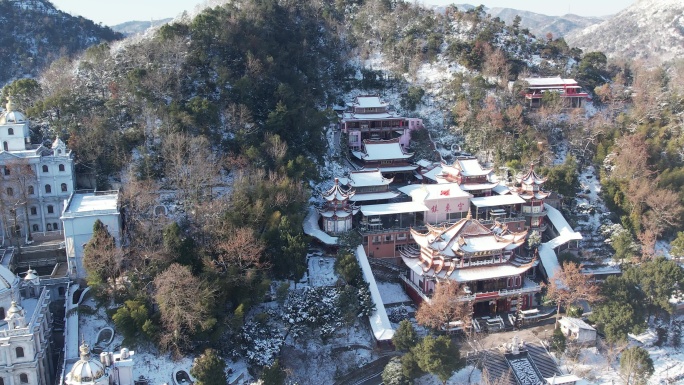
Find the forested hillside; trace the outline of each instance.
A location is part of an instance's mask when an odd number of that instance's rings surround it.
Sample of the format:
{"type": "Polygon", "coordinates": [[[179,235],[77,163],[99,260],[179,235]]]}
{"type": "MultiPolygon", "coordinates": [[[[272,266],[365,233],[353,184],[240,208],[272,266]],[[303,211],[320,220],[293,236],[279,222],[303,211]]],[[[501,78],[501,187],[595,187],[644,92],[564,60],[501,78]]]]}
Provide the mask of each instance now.
{"type": "Polygon", "coordinates": [[[0,26],[3,32],[0,37],[0,84],[5,84],[11,79],[27,76],[37,76],[39,72],[56,59],[63,56],[69,56],[80,52],[93,44],[120,39],[122,35],[82,17],[75,17],[58,10],[47,0],[2,0],[0,4],[0,26]]]}
{"type": "MultiPolygon", "coordinates": [[[[607,208],[601,224],[622,226],[612,243],[617,260],[638,264],[654,256],[656,241],[673,238],[682,227],[684,171],[682,128],[684,67],[680,62],[668,67],[652,68],[629,62],[610,62],[602,52],[583,52],[552,36],[536,37],[517,23],[509,25],[484,13],[482,7],[464,11],[451,6],[439,14],[409,2],[390,0],[236,0],[164,26],[149,38],[115,45],[97,44],[78,57],[56,60],[37,80],[19,80],[4,89],[32,119],[35,141],[52,141],[58,134],[75,153],[78,173],[92,175],[98,189],[121,186],[125,210],[126,256],[92,248],[85,258],[90,284],[100,299],[124,303],[113,319],[129,338],[149,339],[163,349],[182,353],[207,344],[233,354],[252,341],[241,340],[246,312],[269,292],[270,278],[299,280],[306,272],[305,257],[310,240],[301,232],[304,215],[321,173],[328,171],[325,129],[335,118],[331,108],[361,93],[382,94],[404,115],[422,117],[439,150],[461,147],[499,170],[506,167],[514,174],[534,162],[549,179],[545,186],[564,195],[565,210],[574,226],[582,217],[574,195],[591,193],[579,189],[579,171],[597,167],[607,208]],[[573,77],[594,96],[588,109],[564,109],[558,96],[548,92],[540,109],[524,109],[522,78],[532,75],[573,77]],[[169,208],[169,216],[158,216],[152,211],[160,203],[169,208]],[[180,290],[169,283],[183,282],[180,290]]],[[[364,311],[364,289],[356,261],[348,253],[338,267],[347,283],[342,304],[332,306],[353,320],[364,311]]],[[[605,256],[586,249],[577,260],[603,262],[605,256]]],[[[635,311],[626,328],[643,326],[644,311],[635,311]]],[[[310,317],[307,325],[332,327],[333,321],[310,317]]],[[[270,362],[266,361],[250,358],[256,366],[270,362]]]]}

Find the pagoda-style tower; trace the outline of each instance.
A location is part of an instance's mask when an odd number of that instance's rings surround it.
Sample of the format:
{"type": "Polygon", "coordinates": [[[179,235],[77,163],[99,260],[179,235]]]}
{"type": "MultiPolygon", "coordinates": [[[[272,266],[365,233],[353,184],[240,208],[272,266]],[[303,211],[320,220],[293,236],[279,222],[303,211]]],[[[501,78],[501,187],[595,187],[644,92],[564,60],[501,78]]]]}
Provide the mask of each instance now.
{"type": "Polygon", "coordinates": [[[522,206],[522,213],[526,220],[526,229],[530,231],[537,231],[541,234],[546,228],[545,218],[548,213],[544,206],[544,199],[548,197],[550,193],[543,190],[543,185],[547,179],[539,176],[534,170],[534,166],[532,163],[529,169],[526,173],[519,175],[516,179],[519,185],[516,190],[519,195],[525,202],[522,206]]]}
{"type": "Polygon", "coordinates": [[[351,230],[352,226],[352,216],[358,212],[359,208],[348,200],[356,193],[353,189],[344,190],[339,182],[339,178],[335,178],[335,183],[333,187],[322,194],[325,201],[324,206],[319,211],[322,218],[324,231],[331,234],[339,234],[351,230]]]}

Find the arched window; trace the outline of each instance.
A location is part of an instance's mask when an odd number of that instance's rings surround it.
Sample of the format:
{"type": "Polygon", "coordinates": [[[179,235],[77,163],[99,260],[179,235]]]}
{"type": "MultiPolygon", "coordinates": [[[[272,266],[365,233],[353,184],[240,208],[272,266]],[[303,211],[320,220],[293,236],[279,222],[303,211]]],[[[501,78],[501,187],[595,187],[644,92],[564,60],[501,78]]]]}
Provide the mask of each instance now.
{"type": "Polygon", "coordinates": [[[0,307],[0,316],[3,320],[5,317],[5,311],[4,307],[0,307]]]}
{"type": "Polygon", "coordinates": [[[37,224],[33,224],[32,228],[34,232],[38,232],[39,230],[39,226],[37,224]]]}
{"type": "Polygon", "coordinates": [[[4,385],[4,378],[2,377],[0,377],[0,385],[4,385]]]}
{"type": "Polygon", "coordinates": [[[47,165],[43,165],[42,167],[42,171],[44,172],[48,172],[49,170],[47,165]]]}
{"type": "Polygon", "coordinates": [[[48,231],[52,231],[52,225],[49,223],[48,222],[46,226],[47,230],[48,231]]]}
{"type": "MultiPolygon", "coordinates": [[[[58,295],[60,296],[64,296],[65,294],[65,288],[63,287],[59,287],[58,290],[58,295]]],[[[0,385],[2,385],[1,383],[0,385]]]]}
{"type": "Polygon", "coordinates": [[[9,127],[11,128],[8,128],[8,135],[14,135],[14,131],[13,128],[9,127]]]}
{"type": "Polygon", "coordinates": [[[60,172],[66,171],[65,170],[65,166],[63,164],[59,164],[58,168],[60,172]]]}
{"type": "Polygon", "coordinates": [[[32,186],[28,186],[28,194],[31,195],[35,194],[34,187],[32,186]]]}
{"type": "Polygon", "coordinates": [[[48,205],[47,208],[47,212],[50,214],[54,213],[54,209],[53,205],[48,205]]]}
{"type": "Polygon", "coordinates": [[[4,151],[8,151],[8,144],[5,140],[3,143],[3,147],[4,151]]]}
{"type": "Polygon", "coordinates": [[[53,223],[53,230],[57,231],[58,230],[59,230],[58,224],[57,223],[53,223]]]}
{"type": "Polygon", "coordinates": [[[33,215],[37,215],[37,208],[34,206],[30,208],[30,214],[33,215]]]}
{"type": "Polygon", "coordinates": [[[23,383],[28,383],[28,375],[25,373],[21,373],[20,376],[20,382],[23,383]]]}
{"type": "Polygon", "coordinates": [[[45,184],[45,192],[47,193],[51,193],[51,185],[47,184],[46,186],[45,184]]]}
{"type": "Polygon", "coordinates": [[[10,175],[11,171],[10,172],[10,168],[6,167],[4,167],[4,175],[10,175]]]}
{"type": "MultiPolygon", "coordinates": [[[[24,351],[22,347],[17,347],[15,350],[17,359],[18,358],[20,358],[24,357],[24,351]]],[[[22,382],[28,382],[28,380],[24,381],[22,379],[22,382]]]]}
{"type": "Polygon", "coordinates": [[[57,152],[59,156],[60,155],[62,154],[62,150],[60,149],[59,148],[57,152]]]}
{"type": "Polygon", "coordinates": [[[61,191],[63,192],[67,192],[67,185],[66,183],[62,183],[61,186],[61,191]]]}
{"type": "Polygon", "coordinates": [[[6,190],[7,195],[9,196],[13,196],[13,189],[10,187],[9,186],[6,190]]]}

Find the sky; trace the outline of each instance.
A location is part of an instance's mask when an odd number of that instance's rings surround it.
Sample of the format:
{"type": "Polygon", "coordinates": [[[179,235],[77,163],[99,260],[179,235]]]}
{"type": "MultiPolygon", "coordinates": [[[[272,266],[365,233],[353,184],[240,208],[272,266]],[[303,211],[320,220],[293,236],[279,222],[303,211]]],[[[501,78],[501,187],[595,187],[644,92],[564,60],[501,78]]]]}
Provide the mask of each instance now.
{"type": "MultiPolygon", "coordinates": [[[[193,10],[197,4],[205,2],[202,0],[52,0],[53,4],[59,9],[74,15],[79,15],[103,24],[111,26],[133,20],[145,21],[176,17],[185,10],[193,10]]],[[[604,16],[616,13],[630,5],[636,0],[482,0],[478,1],[430,0],[418,0],[422,3],[433,5],[442,5],[467,3],[475,5],[483,4],[487,7],[505,7],[525,10],[548,15],[561,15],[572,13],[582,16],[604,16]]]]}

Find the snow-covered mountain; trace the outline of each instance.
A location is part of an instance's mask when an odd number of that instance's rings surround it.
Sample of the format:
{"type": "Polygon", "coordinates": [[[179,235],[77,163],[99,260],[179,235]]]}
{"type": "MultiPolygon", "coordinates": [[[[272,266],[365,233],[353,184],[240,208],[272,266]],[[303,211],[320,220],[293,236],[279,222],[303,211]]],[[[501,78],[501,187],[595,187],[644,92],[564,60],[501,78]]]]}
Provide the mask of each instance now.
{"type": "Polygon", "coordinates": [[[169,22],[174,19],[170,18],[165,19],[150,21],[130,21],[115,25],[110,27],[113,31],[119,32],[126,36],[134,35],[143,32],[152,27],[158,26],[169,22]]]}
{"type": "Polygon", "coordinates": [[[666,61],[684,55],[684,0],[638,0],[632,5],[611,18],[599,24],[588,27],[575,33],[569,34],[566,38],[568,44],[581,48],[585,51],[601,51],[612,57],[639,58],[666,61]]]}
{"type": "Polygon", "coordinates": [[[0,28],[2,32],[0,36],[0,86],[13,79],[29,76],[35,76],[58,57],[72,55],[92,45],[107,41],[120,39],[122,35],[82,17],[72,16],[55,8],[48,0],[2,0],[0,4],[0,28]]]}
{"type": "MultiPolygon", "coordinates": [[[[561,16],[551,16],[538,13],[511,8],[499,7],[488,8],[484,7],[484,11],[494,17],[498,17],[510,25],[517,15],[521,17],[520,28],[528,30],[538,37],[544,37],[550,32],[555,37],[562,37],[571,32],[583,29],[589,26],[600,23],[606,19],[605,17],[585,17],[572,14],[568,14],[561,16]]],[[[475,6],[468,4],[455,4],[459,10],[466,10],[474,9],[475,6]]]]}
{"type": "Polygon", "coordinates": [[[555,37],[562,37],[574,31],[583,29],[590,26],[604,21],[604,18],[594,17],[585,17],[572,14],[568,14],[561,16],[550,16],[537,13],[509,8],[494,7],[486,11],[493,17],[498,17],[508,24],[512,23],[517,14],[521,17],[520,27],[529,29],[532,33],[538,37],[544,37],[550,32],[555,37]]]}

